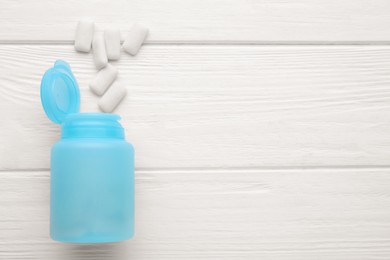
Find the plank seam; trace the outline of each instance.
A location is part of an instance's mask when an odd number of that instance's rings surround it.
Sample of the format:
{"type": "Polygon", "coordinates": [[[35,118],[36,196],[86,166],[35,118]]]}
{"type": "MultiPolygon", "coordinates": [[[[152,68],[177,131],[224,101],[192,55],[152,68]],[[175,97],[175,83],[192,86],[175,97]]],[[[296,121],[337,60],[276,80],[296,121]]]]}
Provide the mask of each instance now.
{"type": "MultiPolygon", "coordinates": [[[[201,45],[210,46],[214,45],[233,46],[250,46],[254,45],[267,46],[329,46],[390,46],[390,41],[231,41],[227,40],[225,41],[159,41],[149,41],[144,44],[147,45],[186,45],[190,46],[193,45],[201,45]]],[[[61,40],[0,40],[0,45],[67,45],[73,45],[75,41],[61,40]]]]}
{"type": "MultiPolygon", "coordinates": [[[[226,168],[222,167],[183,167],[171,168],[167,167],[151,168],[141,167],[143,168],[136,168],[135,171],[148,172],[168,172],[197,171],[260,171],[281,171],[314,170],[371,170],[383,170],[390,169],[390,165],[344,165],[335,166],[304,166],[300,167],[296,166],[286,166],[264,167],[230,167],[226,168]]],[[[37,172],[50,171],[50,168],[36,168],[34,169],[0,169],[0,173],[11,172],[37,172]]]]}

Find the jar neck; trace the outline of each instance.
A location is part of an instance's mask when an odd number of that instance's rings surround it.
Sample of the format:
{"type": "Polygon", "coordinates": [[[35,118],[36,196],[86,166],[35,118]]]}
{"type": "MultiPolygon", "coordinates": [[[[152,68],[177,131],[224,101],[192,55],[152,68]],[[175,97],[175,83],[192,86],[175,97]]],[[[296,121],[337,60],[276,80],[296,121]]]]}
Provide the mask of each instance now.
{"type": "Polygon", "coordinates": [[[120,118],[117,114],[95,113],[75,113],[67,116],[65,120],[62,124],[62,139],[71,138],[107,138],[124,139],[124,129],[118,121],[120,118]]]}

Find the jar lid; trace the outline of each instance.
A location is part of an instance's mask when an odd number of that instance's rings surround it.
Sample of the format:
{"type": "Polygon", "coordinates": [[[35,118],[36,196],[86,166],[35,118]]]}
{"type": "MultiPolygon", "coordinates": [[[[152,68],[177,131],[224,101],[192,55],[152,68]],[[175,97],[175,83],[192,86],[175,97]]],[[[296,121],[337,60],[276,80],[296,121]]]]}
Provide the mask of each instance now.
{"type": "Polygon", "coordinates": [[[51,121],[57,124],[61,124],[68,114],[77,113],[79,112],[80,104],[80,98],[79,87],[68,63],[61,60],[57,60],[52,68],[48,69],[45,73],[42,79],[40,91],[41,101],[45,112],[51,121]]]}

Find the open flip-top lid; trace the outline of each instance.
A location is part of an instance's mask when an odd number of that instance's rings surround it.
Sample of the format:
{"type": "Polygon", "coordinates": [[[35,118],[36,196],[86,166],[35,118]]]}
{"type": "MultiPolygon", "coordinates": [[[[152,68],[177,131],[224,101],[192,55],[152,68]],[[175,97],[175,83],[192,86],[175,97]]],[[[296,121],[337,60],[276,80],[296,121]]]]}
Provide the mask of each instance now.
{"type": "Polygon", "coordinates": [[[79,113],[80,103],[80,98],[79,87],[68,63],[61,60],[57,60],[52,68],[48,69],[45,73],[42,79],[40,91],[41,101],[46,114],[50,120],[57,124],[61,124],[69,113],[79,113]]]}

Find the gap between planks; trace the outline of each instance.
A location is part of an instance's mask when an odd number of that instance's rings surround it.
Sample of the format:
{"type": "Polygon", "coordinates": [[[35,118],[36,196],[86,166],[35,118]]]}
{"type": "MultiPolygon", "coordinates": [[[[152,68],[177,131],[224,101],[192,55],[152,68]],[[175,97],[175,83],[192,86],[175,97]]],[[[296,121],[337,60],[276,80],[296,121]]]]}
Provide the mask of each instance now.
{"type": "MultiPolygon", "coordinates": [[[[390,169],[390,165],[333,165],[335,166],[330,165],[328,166],[295,166],[261,167],[230,167],[226,168],[220,167],[160,167],[156,168],[146,167],[135,168],[135,172],[162,172],[160,173],[169,172],[169,173],[176,172],[216,172],[214,173],[223,172],[239,172],[243,171],[247,172],[270,171],[284,172],[293,171],[300,171],[298,170],[307,171],[311,170],[318,171],[336,170],[339,171],[349,171],[384,170],[390,169]]],[[[50,171],[50,168],[34,168],[30,169],[0,169],[0,175],[8,172],[18,173],[33,172],[46,172],[50,171]]]]}
{"type": "MultiPolygon", "coordinates": [[[[390,41],[234,41],[230,40],[222,41],[155,41],[146,41],[143,45],[186,45],[190,46],[195,45],[202,45],[211,46],[215,45],[228,46],[258,46],[324,46],[390,46],[390,41]]],[[[0,45],[73,45],[75,41],[61,40],[0,40],[0,45]]],[[[120,42],[123,43],[123,40],[120,42]]]]}

